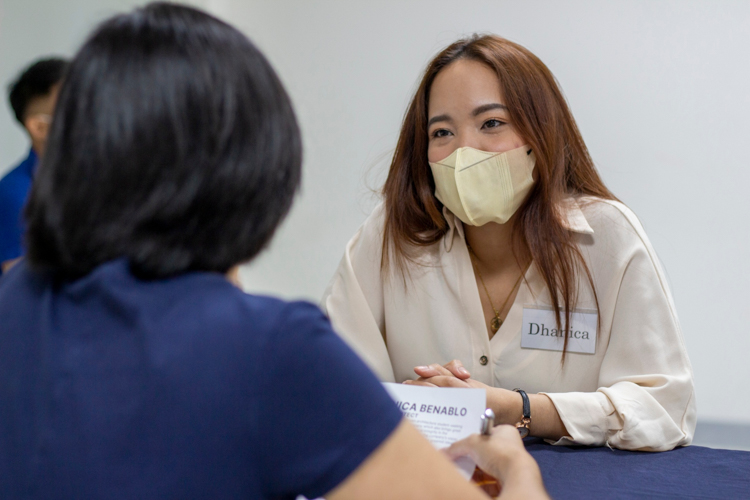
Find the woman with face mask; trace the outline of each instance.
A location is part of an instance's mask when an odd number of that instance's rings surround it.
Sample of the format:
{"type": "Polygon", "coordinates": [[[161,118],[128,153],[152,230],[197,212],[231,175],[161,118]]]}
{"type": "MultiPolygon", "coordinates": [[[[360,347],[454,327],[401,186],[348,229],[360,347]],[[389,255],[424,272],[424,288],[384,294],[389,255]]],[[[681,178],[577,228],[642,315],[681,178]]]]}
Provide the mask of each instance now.
{"type": "Polygon", "coordinates": [[[664,273],[639,220],[604,186],[553,75],[539,59],[523,47],[496,36],[472,37],[452,44],[432,59],[407,112],[383,192],[383,200],[350,242],[322,302],[335,327],[382,380],[434,386],[486,388],[488,404],[502,423],[515,424],[521,433],[552,439],[558,444],[608,445],[624,449],[660,451],[691,443],[695,425],[695,404],[692,371],[664,273]]]}

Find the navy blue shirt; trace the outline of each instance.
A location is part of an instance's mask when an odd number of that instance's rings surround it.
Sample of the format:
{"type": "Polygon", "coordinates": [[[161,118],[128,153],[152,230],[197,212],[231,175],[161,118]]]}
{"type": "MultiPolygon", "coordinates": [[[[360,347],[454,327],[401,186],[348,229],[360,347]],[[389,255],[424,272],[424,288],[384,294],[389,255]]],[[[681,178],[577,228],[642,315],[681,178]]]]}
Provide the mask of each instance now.
{"type": "Polygon", "coordinates": [[[190,273],[159,282],[136,280],[123,260],[104,264],[79,281],[60,285],[19,263],[0,282],[0,498],[212,498],[294,498],[298,493],[314,499],[340,484],[396,427],[402,415],[375,377],[332,330],[329,322],[316,306],[245,294],[217,273],[190,273]]]}
{"type": "Polygon", "coordinates": [[[22,236],[24,231],[22,221],[22,210],[32,183],[34,172],[38,161],[37,156],[33,149],[30,149],[27,158],[0,180],[0,263],[20,257],[23,253],[22,246],[22,236]]]}

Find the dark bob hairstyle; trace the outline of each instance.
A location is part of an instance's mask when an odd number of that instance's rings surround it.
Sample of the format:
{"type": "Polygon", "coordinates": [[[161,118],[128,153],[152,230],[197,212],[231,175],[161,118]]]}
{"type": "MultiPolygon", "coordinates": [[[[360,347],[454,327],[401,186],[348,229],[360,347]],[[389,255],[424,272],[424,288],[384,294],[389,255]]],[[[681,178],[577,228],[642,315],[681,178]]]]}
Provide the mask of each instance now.
{"type": "Polygon", "coordinates": [[[145,279],[161,278],[192,270],[223,272],[258,255],[288,211],[301,177],[301,138],[290,100],[269,63],[247,38],[232,27],[196,9],[165,3],[154,3],[128,14],[117,16],[103,23],[81,48],[71,64],[60,93],[45,156],[39,168],[26,210],[28,260],[35,269],[51,271],[66,281],[84,276],[102,263],[119,258],[127,259],[134,274],[145,279]]]}

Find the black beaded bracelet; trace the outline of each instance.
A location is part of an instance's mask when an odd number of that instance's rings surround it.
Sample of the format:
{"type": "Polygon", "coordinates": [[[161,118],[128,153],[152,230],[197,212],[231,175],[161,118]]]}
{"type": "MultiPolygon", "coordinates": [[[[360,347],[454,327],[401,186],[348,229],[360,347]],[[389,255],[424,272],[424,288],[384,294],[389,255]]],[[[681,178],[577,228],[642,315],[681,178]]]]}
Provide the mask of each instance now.
{"type": "Polygon", "coordinates": [[[521,395],[523,403],[523,407],[522,420],[516,423],[515,426],[518,430],[522,439],[528,436],[530,432],[530,425],[531,421],[530,410],[530,402],[528,396],[524,390],[517,388],[513,389],[513,391],[517,392],[521,395]]]}

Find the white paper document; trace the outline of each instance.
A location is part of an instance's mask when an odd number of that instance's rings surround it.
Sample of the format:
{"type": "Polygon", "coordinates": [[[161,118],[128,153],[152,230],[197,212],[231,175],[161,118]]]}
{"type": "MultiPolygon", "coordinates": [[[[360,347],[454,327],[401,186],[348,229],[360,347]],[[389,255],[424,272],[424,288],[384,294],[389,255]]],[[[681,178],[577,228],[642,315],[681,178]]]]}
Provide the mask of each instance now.
{"type": "MultiPolygon", "coordinates": [[[[480,431],[481,417],[486,408],[486,393],[484,389],[438,388],[389,383],[383,383],[384,387],[395,401],[404,415],[438,449],[446,447],[457,441],[480,431]]],[[[475,465],[470,458],[462,458],[455,463],[467,479],[472,476],[475,465]]]]}

